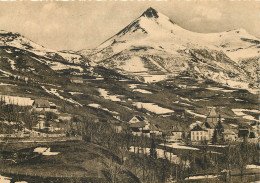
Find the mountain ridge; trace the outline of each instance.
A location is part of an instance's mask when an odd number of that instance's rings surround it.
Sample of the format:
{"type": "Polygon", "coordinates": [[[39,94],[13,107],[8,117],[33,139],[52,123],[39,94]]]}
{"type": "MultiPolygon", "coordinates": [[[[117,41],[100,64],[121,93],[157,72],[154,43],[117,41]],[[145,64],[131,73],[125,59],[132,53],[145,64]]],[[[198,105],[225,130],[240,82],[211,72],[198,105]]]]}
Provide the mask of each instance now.
{"type": "MultiPolygon", "coordinates": [[[[134,66],[138,71],[143,66],[143,70],[149,74],[149,70],[145,69],[150,64],[160,65],[163,69],[168,68],[174,72],[180,71],[184,70],[190,70],[191,68],[188,63],[194,59],[194,55],[190,55],[195,49],[198,55],[198,50],[202,51],[200,58],[201,62],[195,63],[204,69],[203,74],[199,72],[199,78],[206,74],[205,63],[210,64],[206,67],[212,67],[212,63],[216,70],[226,68],[225,73],[222,79],[222,84],[230,79],[237,82],[244,81],[256,84],[256,78],[251,77],[247,72],[240,68],[240,64],[243,60],[259,56],[258,45],[259,40],[242,28],[218,33],[208,33],[208,34],[192,32],[181,27],[175,23],[168,17],[164,15],[152,8],[148,8],[143,14],[113,36],[91,51],[85,52],[83,50],[79,52],[93,62],[109,68],[114,69],[129,75],[136,75],[135,69],[130,70],[126,67],[134,66]],[[237,79],[228,77],[228,75],[235,75],[239,76],[237,79]],[[158,58],[159,60],[152,59],[152,56],[158,58]],[[229,67],[231,62],[234,68],[229,67]]],[[[205,78],[216,80],[210,76],[205,78]]],[[[257,62],[254,58],[253,62],[257,62]]]]}
{"type": "Polygon", "coordinates": [[[20,34],[21,33],[7,31],[3,30],[0,30],[0,46],[9,46],[14,47],[28,51],[40,56],[46,57],[50,59],[53,59],[53,55],[59,55],[62,59],[63,57],[63,61],[70,63],[79,63],[83,61],[82,56],[76,54],[68,53],[63,52],[54,50],[53,49],[49,49],[41,45],[40,45],[29,39],[20,34]]]}
{"type": "Polygon", "coordinates": [[[70,69],[75,64],[79,72],[85,67],[92,66],[102,66],[128,76],[153,77],[153,75],[165,75],[164,80],[173,75],[176,76],[184,72],[196,77],[211,80],[234,87],[232,83],[236,83],[235,85],[246,89],[246,82],[253,86],[257,86],[257,68],[253,66],[257,64],[259,53],[259,46],[260,40],[250,34],[242,28],[218,33],[200,33],[192,32],[181,27],[165,15],[150,7],[137,18],[113,36],[94,49],[75,51],[57,51],[46,48],[26,38],[20,34],[6,31],[0,31],[0,46],[4,48],[9,46],[30,52],[40,57],[46,64],[57,70],[61,67],[70,69]],[[62,65],[67,63],[71,66],[62,65]],[[250,62],[249,66],[244,64],[250,62]],[[219,75],[217,71],[222,71],[219,75]]]}

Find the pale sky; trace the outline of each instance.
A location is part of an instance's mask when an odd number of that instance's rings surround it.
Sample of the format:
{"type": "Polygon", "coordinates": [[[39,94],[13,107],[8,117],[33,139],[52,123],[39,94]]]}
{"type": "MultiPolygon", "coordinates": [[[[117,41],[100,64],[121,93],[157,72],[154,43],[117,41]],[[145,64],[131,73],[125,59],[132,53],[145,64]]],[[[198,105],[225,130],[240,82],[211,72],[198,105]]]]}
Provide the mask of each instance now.
{"type": "Polygon", "coordinates": [[[37,43],[49,48],[57,50],[77,50],[96,47],[104,41],[118,32],[143,13],[147,8],[151,7],[164,14],[180,26],[189,30],[197,32],[219,32],[239,28],[244,28],[251,34],[260,37],[260,26],[259,1],[240,1],[214,0],[186,1],[168,0],[170,1],[151,2],[147,1],[143,2],[124,2],[116,1],[98,2],[94,1],[78,2],[0,2],[0,30],[18,32],[37,43]]]}

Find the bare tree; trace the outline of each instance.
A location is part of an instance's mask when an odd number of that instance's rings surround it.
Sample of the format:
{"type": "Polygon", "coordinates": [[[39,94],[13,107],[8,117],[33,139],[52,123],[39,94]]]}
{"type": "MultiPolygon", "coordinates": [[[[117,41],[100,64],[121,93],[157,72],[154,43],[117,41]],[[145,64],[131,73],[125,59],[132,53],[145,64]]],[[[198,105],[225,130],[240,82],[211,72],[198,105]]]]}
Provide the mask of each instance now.
{"type": "Polygon", "coordinates": [[[240,171],[241,182],[243,181],[243,177],[246,166],[247,165],[249,161],[248,145],[245,141],[241,143],[236,146],[236,149],[235,147],[233,153],[234,159],[234,163],[236,164],[240,171]]]}
{"type": "Polygon", "coordinates": [[[111,157],[105,165],[106,168],[104,174],[108,181],[112,183],[115,183],[120,182],[120,176],[119,176],[122,171],[122,165],[121,165],[117,163],[113,160],[113,157],[111,157]]]}

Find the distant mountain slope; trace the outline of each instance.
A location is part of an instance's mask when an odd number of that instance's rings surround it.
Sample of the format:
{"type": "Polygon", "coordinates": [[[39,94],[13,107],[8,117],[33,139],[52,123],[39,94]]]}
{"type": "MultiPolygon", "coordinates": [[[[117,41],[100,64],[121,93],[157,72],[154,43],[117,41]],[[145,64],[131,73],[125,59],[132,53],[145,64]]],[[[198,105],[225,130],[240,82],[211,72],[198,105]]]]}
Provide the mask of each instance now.
{"type": "Polygon", "coordinates": [[[56,79],[62,81],[58,73],[73,73],[71,72],[79,73],[85,71],[85,65],[88,65],[88,61],[82,56],[72,51],[57,51],[49,49],[37,44],[30,40],[24,37],[18,33],[14,33],[5,31],[0,31],[0,75],[16,77],[21,76],[40,81],[44,79],[44,81],[55,82],[56,79]]]}
{"type": "Polygon", "coordinates": [[[71,63],[79,64],[85,61],[83,59],[80,55],[73,53],[65,52],[61,52],[49,49],[37,44],[21,35],[18,33],[14,33],[6,31],[1,30],[0,33],[0,46],[8,46],[18,48],[22,50],[25,50],[39,56],[45,57],[45,58],[57,61],[61,61],[71,63]]]}
{"type": "Polygon", "coordinates": [[[177,75],[184,72],[188,73],[199,78],[210,79],[220,83],[243,88],[247,88],[248,82],[252,85],[256,85],[256,74],[254,68],[242,66],[241,63],[248,59],[254,62],[259,56],[259,39],[247,33],[244,29],[240,29],[218,33],[203,34],[189,31],[182,28],[175,23],[166,16],[158,12],[152,8],[149,8],[139,17],[115,35],[90,52],[89,50],[83,50],[79,52],[84,55],[91,61],[108,68],[115,69],[129,75],[140,75],[163,74],[168,75],[172,74],[177,75]]]}
{"type": "Polygon", "coordinates": [[[59,74],[53,69],[50,67],[55,65],[49,65],[57,63],[55,62],[50,63],[51,61],[43,57],[34,54],[25,50],[22,50],[14,47],[4,46],[5,47],[0,47],[0,77],[4,76],[5,77],[12,79],[19,79],[26,80],[25,77],[28,80],[36,82],[36,83],[41,82],[57,83],[58,82],[66,82],[68,79],[59,74]]]}

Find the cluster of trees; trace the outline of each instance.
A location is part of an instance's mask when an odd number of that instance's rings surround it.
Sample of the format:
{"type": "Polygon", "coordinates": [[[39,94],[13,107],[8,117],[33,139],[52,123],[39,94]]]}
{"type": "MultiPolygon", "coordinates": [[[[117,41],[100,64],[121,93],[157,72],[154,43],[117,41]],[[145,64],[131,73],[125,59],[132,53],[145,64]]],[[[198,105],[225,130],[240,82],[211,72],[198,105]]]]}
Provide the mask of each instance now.
{"type": "MultiPolygon", "coordinates": [[[[157,147],[157,144],[162,144],[163,140],[144,137],[138,137],[134,136],[126,130],[124,130],[120,133],[116,133],[111,124],[99,122],[95,123],[90,120],[84,122],[83,134],[84,140],[97,144],[105,148],[109,152],[114,155],[111,161],[105,163],[107,170],[106,176],[110,182],[121,182],[122,172],[130,171],[140,182],[165,182],[170,179],[173,179],[181,182],[187,177],[192,175],[201,174],[219,174],[223,170],[227,170],[228,174],[223,181],[232,180],[231,174],[232,175],[240,173],[242,179],[245,173],[246,165],[256,163],[258,159],[258,146],[253,144],[248,144],[246,141],[242,142],[235,142],[224,147],[221,150],[217,148],[208,146],[207,144],[201,147],[200,151],[186,150],[173,150],[161,147],[163,146],[157,147]],[[167,152],[178,156],[178,161],[172,161],[168,158],[160,159],[157,153],[157,148],[162,148],[167,152]],[[134,153],[130,153],[130,146],[134,147],[134,153]],[[144,152],[143,148],[149,148],[149,152],[144,152]]],[[[216,143],[218,143],[222,140],[221,136],[223,127],[219,121],[215,131],[216,143]]]]}
{"type": "MultiPolygon", "coordinates": [[[[220,147],[213,147],[206,144],[200,148],[200,152],[191,154],[189,155],[193,157],[191,163],[192,170],[195,170],[198,172],[204,172],[204,174],[219,174],[223,173],[224,177],[222,177],[222,181],[227,182],[232,182],[232,178],[235,179],[233,182],[241,182],[245,181],[243,178],[246,172],[246,166],[250,164],[258,164],[258,156],[259,158],[258,152],[259,148],[257,144],[252,143],[248,143],[246,140],[242,142],[230,142],[227,144],[220,147]],[[231,175],[240,175],[241,179],[239,180],[231,175]]],[[[192,171],[192,173],[197,173],[194,171],[192,171]]]]}
{"type": "Polygon", "coordinates": [[[36,119],[31,115],[30,110],[28,107],[20,106],[12,104],[5,104],[5,102],[2,97],[0,100],[0,119],[1,125],[0,132],[6,134],[10,134],[15,132],[13,131],[21,130],[26,126],[27,128],[31,129],[34,124],[36,123],[36,119]]]}
{"type": "MultiPolygon", "coordinates": [[[[168,179],[173,178],[177,180],[183,180],[188,176],[191,171],[191,167],[190,165],[193,160],[192,151],[185,151],[178,155],[178,161],[172,161],[171,157],[173,157],[173,152],[167,152],[172,154],[171,155],[170,158],[158,158],[157,149],[157,144],[164,142],[160,139],[156,139],[150,138],[143,136],[140,137],[134,136],[127,130],[123,130],[121,133],[117,133],[109,123],[95,123],[88,121],[83,124],[85,124],[83,132],[83,140],[94,143],[99,145],[105,148],[109,152],[114,155],[110,162],[106,162],[105,166],[107,171],[106,176],[110,182],[121,182],[122,172],[130,171],[139,181],[144,182],[164,182],[168,179]],[[130,153],[130,148],[134,149],[134,153],[130,153]],[[145,148],[151,149],[144,153],[145,148]]],[[[166,147],[164,147],[165,151],[166,153],[166,147]]]]}
{"type": "Polygon", "coordinates": [[[62,123],[67,127],[65,127],[66,135],[67,136],[82,136],[84,128],[83,130],[83,122],[81,117],[75,115],[70,119],[72,120],[68,120],[62,123]]]}
{"type": "Polygon", "coordinates": [[[41,119],[45,121],[45,126],[49,127],[52,121],[53,121],[58,118],[57,114],[51,112],[37,113],[31,112],[31,107],[25,106],[21,106],[13,104],[6,104],[4,99],[0,97],[0,133],[5,134],[13,134],[26,128],[30,130],[39,122],[39,115],[44,115],[44,119],[41,119]]]}
{"type": "Polygon", "coordinates": [[[84,140],[97,144],[103,147],[110,153],[111,157],[110,161],[106,162],[104,167],[106,168],[105,175],[109,182],[123,182],[122,177],[126,172],[130,172],[133,182],[160,182],[167,179],[166,167],[170,164],[168,161],[156,158],[155,142],[145,137],[137,137],[133,136],[128,130],[124,130],[120,133],[116,133],[115,129],[108,123],[104,123],[100,122],[96,123],[90,121],[85,123],[85,126],[83,132],[83,136],[84,140]],[[153,155],[149,153],[145,155],[144,153],[130,153],[130,146],[145,147],[154,147],[153,155]]]}
{"type": "Polygon", "coordinates": [[[232,179],[231,173],[232,175],[233,170],[238,170],[240,175],[241,181],[242,183],[246,169],[246,166],[250,164],[255,164],[259,162],[259,153],[258,155],[259,148],[258,144],[248,143],[247,141],[243,141],[243,142],[229,144],[227,148],[225,149],[224,154],[224,158],[222,163],[224,164],[225,168],[227,171],[227,175],[229,175],[225,178],[230,181],[231,183],[232,179]]]}
{"type": "Polygon", "coordinates": [[[212,143],[214,144],[218,144],[216,143],[220,144],[224,142],[224,135],[223,137],[224,128],[222,124],[221,123],[221,118],[219,114],[218,124],[217,122],[217,124],[214,131],[212,138],[212,143]]]}

